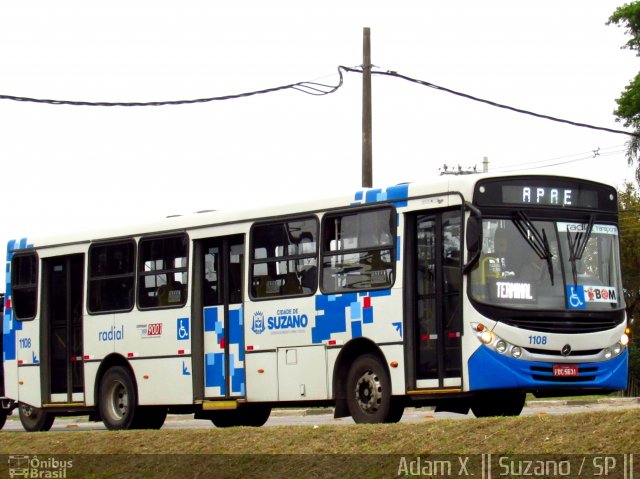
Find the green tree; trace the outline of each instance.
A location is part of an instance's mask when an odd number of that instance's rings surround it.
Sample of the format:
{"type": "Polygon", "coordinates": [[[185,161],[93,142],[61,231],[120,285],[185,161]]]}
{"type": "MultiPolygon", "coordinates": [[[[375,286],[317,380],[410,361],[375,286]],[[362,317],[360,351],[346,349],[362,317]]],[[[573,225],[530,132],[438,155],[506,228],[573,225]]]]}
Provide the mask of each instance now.
{"type": "MultiPolygon", "coordinates": [[[[640,135],[640,72],[634,79],[629,83],[616,101],[618,106],[614,113],[617,121],[623,121],[625,127],[633,128],[634,134],[627,144],[627,158],[630,165],[637,162],[636,177],[640,181],[640,135]]],[[[625,33],[630,36],[629,41],[621,48],[626,48],[636,52],[636,56],[640,56],[640,0],[618,7],[608,20],[607,25],[613,24],[626,29],[625,33]]]]}
{"type": "Polygon", "coordinates": [[[624,293],[627,315],[632,331],[631,335],[632,341],[630,348],[630,374],[640,380],[640,194],[632,183],[626,182],[623,189],[618,191],[619,212],[621,261],[624,293]]]}

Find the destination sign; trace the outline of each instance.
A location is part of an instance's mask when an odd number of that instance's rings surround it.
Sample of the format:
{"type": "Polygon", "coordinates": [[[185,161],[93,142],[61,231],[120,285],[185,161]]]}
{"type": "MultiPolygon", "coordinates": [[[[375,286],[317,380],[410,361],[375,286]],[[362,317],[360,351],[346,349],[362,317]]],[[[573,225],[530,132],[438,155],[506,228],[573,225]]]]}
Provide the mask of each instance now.
{"type": "Polygon", "coordinates": [[[614,188],[603,184],[569,178],[536,176],[521,177],[481,180],[476,186],[474,194],[474,203],[481,206],[536,207],[544,207],[574,209],[594,209],[613,212],[617,212],[617,195],[614,188]]]}
{"type": "Polygon", "coordinates": [[[598,204],[598,195],[596,191],[592,190],[534,185],[502,185],[502,203],[515,204],[540,205],[570,207],[597,208],[598,204]]]}

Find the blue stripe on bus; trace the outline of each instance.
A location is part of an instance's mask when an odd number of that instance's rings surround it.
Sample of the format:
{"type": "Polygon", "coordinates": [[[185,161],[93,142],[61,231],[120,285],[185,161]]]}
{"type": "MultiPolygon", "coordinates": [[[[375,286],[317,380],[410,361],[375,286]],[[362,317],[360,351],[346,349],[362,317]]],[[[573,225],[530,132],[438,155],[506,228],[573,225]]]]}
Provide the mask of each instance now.
{"type": "Polygon", "coordinates": [[[558,381],[547,381],[533,378],[534,375],[541,377],[547,376],[551,378],[551,372],[548,373],[530,370],[533,367],[552,368],[552,363],[545,362],[518,360],[498,353],[482,345],[471,357],[468,362],[469,374],[469,382],[471,390],[518,388],[532,389],[541,387],[550,388],[585,387],[600,388],[623,389],[627,387],[628,354],[627,350],[615,358],[605,361],[590,363],[582,363],[576,362],[579,368],[596,368],[596,371],[582,372],[579,375],[593,377],[592,380],[566,382],[558,381]]]}
{"type": "Polygon", "coordinates": [[[407,201],[409,186],[408,184],[398,185],[389,187],[384,190],[380,189],[373,189],[355,192],[353,204],[372,203],[386,201],[390,201],[397,207],[403,207],[407,205],[407,201]]]}
{"type": "MultiPolygon", "coordinates": [[[[17,360],[16,339],[16,331],[22,330],[22,322],[16,320],[13,314],[13,308],[9,307],[4,309],[3,322],[3,360],[17,360]]],[[[11,278],[11,270],[10,265],[15,249],[33,248],[33,245],[28,243],[27,238],[23,238],[18,241],[14,240],[10,240],[7,245],[6,281],[5,294],[5,301],[12,297],[11,278]]]]}

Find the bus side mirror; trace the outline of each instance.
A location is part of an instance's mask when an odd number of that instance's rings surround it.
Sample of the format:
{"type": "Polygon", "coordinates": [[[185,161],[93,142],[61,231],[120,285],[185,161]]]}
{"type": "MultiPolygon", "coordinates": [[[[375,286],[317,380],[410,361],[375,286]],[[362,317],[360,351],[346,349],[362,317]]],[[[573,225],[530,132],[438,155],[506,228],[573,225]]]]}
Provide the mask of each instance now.
{"type": "Polygon", "coordinates": [[[480,256],[482,243],[482,216],[480,210],[468,202],[464,205],[469,209],[471,213],[466,224],[465,238],[466,244],[468,261],[463,268],[463,273],[466,273],[472,269],[477,262],[480,256]]]}

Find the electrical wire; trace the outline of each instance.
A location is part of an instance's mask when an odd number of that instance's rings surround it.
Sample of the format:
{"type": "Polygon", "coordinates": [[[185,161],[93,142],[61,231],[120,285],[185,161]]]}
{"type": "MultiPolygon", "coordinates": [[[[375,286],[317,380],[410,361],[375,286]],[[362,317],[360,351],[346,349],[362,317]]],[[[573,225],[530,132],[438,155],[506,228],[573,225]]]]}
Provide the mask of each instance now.
{"type": "Polygon", "coordinates": [[[276,87],[230,95],[187,100],[176,100],[144,102],[107,102],[101,101],[97,102],[66,100],[40,99],[7,95],[0,95],[0,100],[8,100],[20,102],[26,102],[56,105],[89,106],[100,107],[134,107],[167,106],[193,104],[244,98],[252,96],[266,94],[284,90],[292,89],[307,94],[315,96],[323,96],[336,92],[343,84],[343,74],[339,69],[339,81],[337,85],[329,85],[312,81],[305,81],[276,87]]]}
{"type": "MultiPolygon", "coordinates": [[[[188,100],[155,101],[151,102],[96,102],[63,100],[41,99],[0,94],[0,100],[8,100],[20,102],[27,102],[57,105],[89,106],[112,107],[116,106],[131,107],[163,106],[192,104],[237,99],[291,89],[314,96],[324,96],[335,92],[344,85],[343,72],[363,73],[362,66],[356,68],[355,67],[338,66],[339,81],[337,85],[329,85],[312,81],[306,81],[270,88],[242,93],[229,95],[188,100]]],[[[387,71],[371,71],[371,75],[380,75],[393,77],[452,94],[463,98],[519,113],[539,118],[575,126],[635,137],[640,137],[638,133],[614,129],[563,119],[510,106],[457,91],[422,80],[414,78],[389,70],[387,71]]]]}
{"type": "MultiPolygon", "coordinates": [[[[417,79],[400,74],[394,71],[371,71],[371,75],[377,75],[390,76],[449,93],[464,98],[499,108],[506,109],[515,112],[574,126],[609,132],[609,133],[622,134],[636,137],[640,137],[640,134],[632,132],[602,127],[574,121],[559,118],[548,115],[536,113],[531,111],[502,104],[457,91],[422,80],[417,79]]],[[[363,73],[362,68],[339,67],[348,72],[363,73]]]]}

